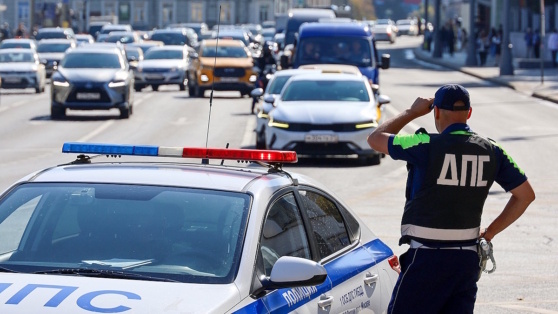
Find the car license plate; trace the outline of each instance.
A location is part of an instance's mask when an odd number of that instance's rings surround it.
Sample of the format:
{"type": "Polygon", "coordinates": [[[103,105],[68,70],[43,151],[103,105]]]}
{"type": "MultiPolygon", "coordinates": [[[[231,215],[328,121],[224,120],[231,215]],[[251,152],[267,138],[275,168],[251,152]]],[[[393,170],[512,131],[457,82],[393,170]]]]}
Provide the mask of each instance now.
{"type": "Polygon", "coordinates": [[[337,143],[338,141],[338,137],[337,135],[323,134],[308,134],[306,135],[305,136],[305,142],[310,143],[337,143]]]}
{"type": "Polygon", "coordinates": [[[221,77],[220,80],[222,82],[237,82],[240,80],[236,77],[221,77]]]}
{"type": "Polygon", "coordinates": [[[76,98],[80,100],[97,100],[101,98],[100,93],[77,93],[76,98]]]}
{"type": "Polygon", "coordinates": [[[4,80],[6,83],[19,83],[21,82],[21,78],[17,77],[5,77],[4,80]]]}

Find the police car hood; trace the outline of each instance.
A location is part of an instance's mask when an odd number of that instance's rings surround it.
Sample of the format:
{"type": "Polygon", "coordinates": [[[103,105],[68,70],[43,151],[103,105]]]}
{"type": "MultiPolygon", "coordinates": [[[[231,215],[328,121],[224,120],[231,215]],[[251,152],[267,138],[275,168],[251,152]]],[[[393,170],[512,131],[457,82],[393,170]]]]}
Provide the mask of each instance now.
{"type": "Polygon", "coordinates": [[[118,313],[123,312],[136,314],[141,313],[224,313],[240,302],[239,292],[234,284],[219,285],[199,284],[99,278],[52,275],[43,275],[8,273],[1,273],[0,278],[0,294],[5,302],[0,302],[0,313],[96,313],[118,313]]]}
{"type": "Polygon", "coordinates": [[[22,71],[26,72],[30,71],[34,71],[38,68],[37,67],[34,63],[20,62],[15,62],[11,63],[0,63],[0,71],[9,71],[22,72],[22,71]]]}
{"type": "Polygon", "coordinates": [[[143,60],[139,62],[138,67],[145,68],[169,69],[176,67],[184,67],[184,61],[181,59],[155,59],[151,60],[143,60]]]}
{"type": "Polygon", "coordinates": [[[272,119],[284,122],[297,123],[329,124],[332,123],[354,123],[376,120],[376,110],[373,110],[373,106],[366,102],[312,101],[308,101],[300,102],[295,101],[291,102],[282,102],[278,104],[276,109],[272,111],[272,119]]]}
{"type": "Polygon", "coordinates": [[[51,60],[53,60],[58,61],[63,59],[65,55],[65,53],[47,52],[43,52],[45,53],[38,53],[40,59],[51,60]]]}

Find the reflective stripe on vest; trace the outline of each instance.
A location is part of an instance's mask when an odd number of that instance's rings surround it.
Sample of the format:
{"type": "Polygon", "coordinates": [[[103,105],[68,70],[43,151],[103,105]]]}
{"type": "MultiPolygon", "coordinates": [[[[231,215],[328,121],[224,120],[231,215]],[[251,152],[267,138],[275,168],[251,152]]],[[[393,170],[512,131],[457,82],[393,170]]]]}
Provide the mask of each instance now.
{"type": "Polygon", "coordinates": [[[401,232],[403,236],[407,236],[413,238],[423,239],[427,239],[439,241],[466,241],[478,238],[480,229],[480,227],[471,228],[467,229],[443,229],[423,227],[410,224],[406,224],[401,226],[401,232]]]}

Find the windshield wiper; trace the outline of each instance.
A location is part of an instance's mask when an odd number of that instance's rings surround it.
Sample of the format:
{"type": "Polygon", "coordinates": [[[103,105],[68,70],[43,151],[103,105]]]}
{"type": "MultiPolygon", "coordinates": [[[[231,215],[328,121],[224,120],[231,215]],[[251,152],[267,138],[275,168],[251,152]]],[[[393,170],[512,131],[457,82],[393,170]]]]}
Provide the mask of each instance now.
{"type": "Polygon", "coordinates": [[[17,271],[3,267],[0,266],[0,272],[14,273],[18,273],[18,271],[17,271]]]}
{"type": "Polygon", "coordinates": [[[91,277],[114,278],[123,279],[142,280],[153,281],[176,282],[180,282],[175,280],[164,278],[155,277],[144,275],[139,274],[129,273],[118,271],[97,269],[81,268],[63,268],[61,269],[56,269],[40,271],[34,272],[34,274],[52,274],[73,275],[91,277]]]}

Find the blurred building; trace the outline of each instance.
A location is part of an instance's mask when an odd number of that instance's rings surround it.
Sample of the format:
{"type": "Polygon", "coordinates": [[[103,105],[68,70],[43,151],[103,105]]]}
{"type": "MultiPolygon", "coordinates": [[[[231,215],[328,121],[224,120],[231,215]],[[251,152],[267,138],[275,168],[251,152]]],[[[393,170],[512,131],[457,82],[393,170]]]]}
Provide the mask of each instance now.
{"type": "Polygon", "coordinates": [[[349,0],[0,0],[0,6],[5,4],[6,10],[0,13],[1,22],[7,22],[12,26],[17,25],[22,22],[26,25],[27,29],[31,29],[31,21],[40,27],[65,26],[73,27],[77,31],[82,32],[86,30],[91,16],[100,17],[106,17],[110,20],[132,25],[134,29],[144,30],[164,27],[170,23],[193,22],[204,22],[211,26],[216,24],[219,8],[221,6],[221,24],[258,23],[265,21],[274,20],[276,16],[287,13],[290,8],[301,7],[328,7],[335,5],[345,8],[349,0]]]}

